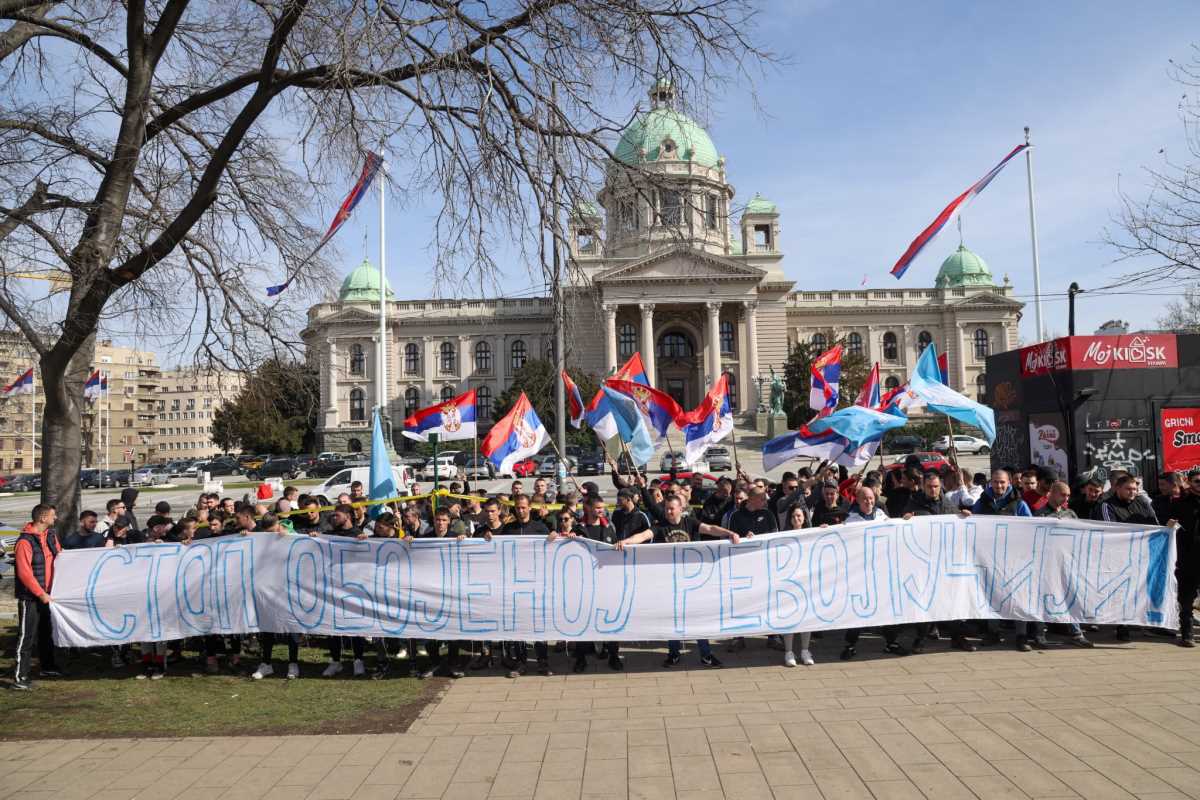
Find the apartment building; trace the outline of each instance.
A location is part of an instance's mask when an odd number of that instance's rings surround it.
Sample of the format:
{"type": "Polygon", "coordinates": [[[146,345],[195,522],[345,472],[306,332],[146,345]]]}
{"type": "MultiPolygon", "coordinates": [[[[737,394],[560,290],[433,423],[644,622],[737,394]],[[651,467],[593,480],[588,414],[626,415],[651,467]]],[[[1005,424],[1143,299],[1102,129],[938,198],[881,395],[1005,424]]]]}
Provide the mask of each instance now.
{"type": "Polygon", "coordinates": [[[218,408],[236,397],[245,383],[245,373],[217,370],[206,370],[181,367],[163,371],[156,398],[157,428],[155,461],[198,460],[221,454],[221,449],[212,442],[212,420],[218,408]]]}

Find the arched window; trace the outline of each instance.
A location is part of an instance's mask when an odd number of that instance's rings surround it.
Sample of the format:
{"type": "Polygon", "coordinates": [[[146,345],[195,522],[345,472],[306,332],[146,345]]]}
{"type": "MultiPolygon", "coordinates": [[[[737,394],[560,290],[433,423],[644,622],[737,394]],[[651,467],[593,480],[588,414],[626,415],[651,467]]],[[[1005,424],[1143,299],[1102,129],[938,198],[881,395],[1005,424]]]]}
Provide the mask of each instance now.
{"type": "Polygon", "coordinates": [[[976,378],[977,396],[977,401],[984,404],[986,397],[986,374],[981,372],[976,378]]]}
{"type": "Polygon", "coordinates": [[[350,393],[350,421],[365,421],[365,392],[360,388],[353,388],[350,393]]]}
{"type": "Polygon", "coordinates": [[[420,351],[418,345],[414,343],[405,344],[404,354],[405,374],[410,375],[414,375],[419,374],[420,362],[420,351]]]}
{"type": "Polygon", "coordinates": [[[988,333],[983,328],[975,330],[973,338],[975,357],[978,360],[986,359],[990,354],[990,342],[988,333]]]}
{"type": "Polygon", "coordinates": [[[665,334],[659,339],[658,348],[658,357],[667,359],[674,358],[685,358],[693,356],[693,348],[691,340],[684,334],[675,332],[665,334]]]}
{"type": "Polygon", "coordinates": [[[415,387],[409,387],[405,392],[404,396],[405,400],[405,416],[408,417],[415,413],[419,406],[420,400],[420,391],[415,387]]]}
{"type": "Polygon", "coordinates": [[[491,421],[492,415],[492,392],[489,386],[480,386],[476,391],[476,415],[477,423],[481,423],[491,421]]]}
{"type": "Polygon", "coordinates": [[[734,326],[732,322],[728,321],[721,321],[719,327],[719,334],[720,352],[724,355],[734,355],[734,326]]]}
{"type": "Polygon", "coordinates": [[[349,371],[351,375],[360,376],[365,375],[365,356],[363,346],[356,344],[350,348],[350,354],[349,371]]]}
{"type": "Polygon", "coordinates": [[[900,383],[897,377],[893,376],[888,376],[885,380],[884,385],[886,389],[890,391],[898,387],[900,383]]]}
{"type": "Polygon", "coordinates": [[[357,438],[352,438],[348,440],[347,445],[349,452],[354,453],[361,453],[363,449],[361,441],[357,438]]]}
{"type": "Polygon", "coordinates": [[[852,331],[846,338],[847,348],[848,355],[862,355],[863,351],[863,344],[861,335],[852,331]]]}
{"type": "Polygon", "coordinates": [[[618,339],[618,352],[620,358],[625,359],[631,357],[637,348],[637,336],[635,328],[632,324],[628,324],[620,325],[618,339]]]}
{"type": "Polygon", "coordinates": [[[822,353],[827,349],[827,337],[822,333],[817,333],[812,335],[811,342],[813,349],[822,353]]]}
{"type": "Polygon", "coordinates": [[[440,397],[442,402],[446,402],[452,400],[455,395],[455,387],[451,385],[446,385],[441,388],[440,397]]]}
{"type": "Polygon", "coordinates": [[[734,372],[728,372],[727,387],[728,385],[728,394],[731,410],[736,412],[740,409],[737,378],[734,372]]]}
{"type": "Polygon", "coordinates": [[[522,368],[526,363],[528,357],[526,343],[522,340],[516,340],[512,342],[510,349],[510,359],[511,369],[516,370],[522,368]]]}
{"type": "Polygon", "coordinates": [[[924,351],[933,341],[932,336],[927,330],[923,330],[918,334],[917,341],[917,347],[918,353],[923,353],[924,351]]]}
{"type": "Polygon", "coordinates": [[[884,334],[882,340],[883,360],[894,362],[898,360],[898,344],[896,334],[889,331],[884,334]]]}
{"type": "Polygon", "coordinates": [[[454,343],[446,341],[440,345],[440,371],[445,374],[453,374],[456,370],[456,353],[454,343]]]}
{"type": "Polygon", "coordinates": [[[486,341],[479,341],[475,346],[475,368],[477,372],[490,373],[492,366],[492,356],[490,343],[486,341]]]}

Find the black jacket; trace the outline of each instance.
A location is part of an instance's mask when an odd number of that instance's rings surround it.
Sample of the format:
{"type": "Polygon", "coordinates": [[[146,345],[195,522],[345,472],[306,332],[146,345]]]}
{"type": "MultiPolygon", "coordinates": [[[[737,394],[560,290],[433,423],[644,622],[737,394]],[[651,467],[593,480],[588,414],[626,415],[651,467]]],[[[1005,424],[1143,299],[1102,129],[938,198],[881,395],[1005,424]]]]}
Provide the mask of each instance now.
{"type": "Polygon", "coordinates": [[[1172,502],[1168,510],[1168,519],[1175,519],[1180,526],[1176,533],[1177,545],[1177,575],[1194,576],[1200,574],[1200,496],[1190,491],[1186,491],[1172,502]]]}
{"type": "Polygon", "coordinates": [[[923,491],[910,493],[906,504],[903,509],[901,516],[911,513],[915,516],[927,516],[953,514],[957,514],[960,510],[957,504],[951,501],[944,492],[935,500],[926,495],[923,491]]]}
{"type": "Polygon", "coordinates": [[[1120,523],[1158,525],[1159,521],[1148,499],[1141,495],[1136,495],[1131,501],[1124,501],[1114,493],[1100,504],[1100,520],[1120,523]]]}
{"type": "Polygon", "coordinates": [[[817,501],[812,508],[811,526],[816,527],[823,525],[836,525],[844,523],[851,509],[849,503],[839,496],[834,506],[828,506],[822,498],[817,501]]]}

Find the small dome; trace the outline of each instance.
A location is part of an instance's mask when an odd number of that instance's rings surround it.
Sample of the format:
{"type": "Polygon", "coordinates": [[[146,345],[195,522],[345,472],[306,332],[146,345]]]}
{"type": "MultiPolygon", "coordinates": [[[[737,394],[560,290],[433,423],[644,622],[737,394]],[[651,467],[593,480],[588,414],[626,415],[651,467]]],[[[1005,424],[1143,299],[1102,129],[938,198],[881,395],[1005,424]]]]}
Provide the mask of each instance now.
{"type": "Polygon", "coordinates": [[[751,214],[778,214],[778,209],[776,204],[756,193],[746,206],[744,213],[751,214]]]}
{"type": "Polygon", "coordinates": [[[692,161],[709,168],[718,168],[719,156],[711,139],[705,130],[693,120],[669,107],[675,92],[669,81],[661,80],[649,91],[654,105],[651,111],[636,118],[623,132],[615,150],[616,160],[635,167],[646,161],[653,162],[661,158],[692,161]],[[668,140],[674,147],[674,154],[663,154],[663,146],[668,140]]]}
{"type": "Polygon", "coordinates": [[[984,260],[961,244],[943,263],[935,280],[935,288],[957,288],[975,286],[995,286],[994,279],[984,260]]]}
{"type": "MultiPolygon", "coordinates": [[[[365,260],[344,279],[339,294],[339,301],[344,302],[379,302],[379,268],[365,260]]],[[[393,299],[394,295],[385,279],[385,289],[388,299],[393,299]]]]}

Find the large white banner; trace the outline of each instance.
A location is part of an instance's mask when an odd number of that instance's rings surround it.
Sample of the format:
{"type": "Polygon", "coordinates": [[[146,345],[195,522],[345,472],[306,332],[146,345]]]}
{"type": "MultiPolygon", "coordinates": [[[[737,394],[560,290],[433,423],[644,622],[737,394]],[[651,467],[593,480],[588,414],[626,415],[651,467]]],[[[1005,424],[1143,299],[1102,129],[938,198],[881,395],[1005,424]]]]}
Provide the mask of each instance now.
{"type": "Polygon", "coordinates": [[[418,540],[414,542],[261,534],[202,540],[189,545],[161,544],[65,552],[56,562],[52,609],[57,644],[79,646],[176,639],[203,634],[265,631],[462,640],[665,640],[858,627],[950,619],[991,618],[1175,626],[1174,537],[1169,529],[1050,519],[926,517],[904,522],[866,523],[761,536],[733,545],[726,541],[636,546],[621,551],[578,538],[549,543],[540,537],[497,537],[492,541],[418,540]]]}

